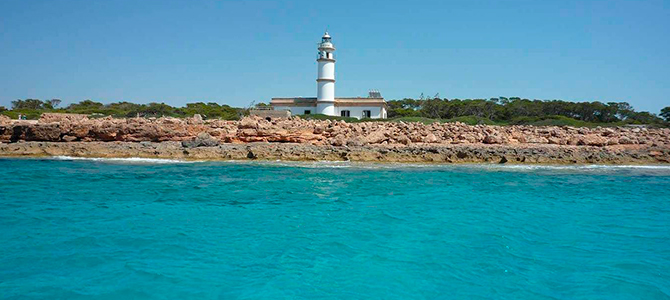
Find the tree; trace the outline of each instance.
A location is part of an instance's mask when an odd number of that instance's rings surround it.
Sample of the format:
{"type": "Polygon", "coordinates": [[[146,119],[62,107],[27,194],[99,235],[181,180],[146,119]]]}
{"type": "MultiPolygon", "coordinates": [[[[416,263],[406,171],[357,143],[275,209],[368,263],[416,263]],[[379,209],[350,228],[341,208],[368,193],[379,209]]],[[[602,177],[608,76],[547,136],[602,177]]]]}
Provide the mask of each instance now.
{"type": "Polygon", "coordinates": [[[11,102],[12,104],[12,109],[15,110],[26,109],[30,109],[35,110],[44,109],[44,102],[38,99],[28,99],[24,100],[18,99],[16,100],[11,102]]]}
{"type": "Polygon", "coordinates": [[[7,111],[6,107],[2,106],[0,106],[0,112],[7,111]]]}
{"type": "Polygon", "coordinates": [[[637,112],[630,118],[633,120],[637,123],[646,124],[660,123],[662,121],[659,117],[654,114],[647,112],[637,112]]]}
{"type": "Polygon", "coordinates": [[[665,119],[666,122],[670,122],[670,107],[666,107],[661,110],[660,116],[665,119]]]}
{"type": "Polygon", "coordinates": [[[52,99],[50,100],[46,100],[45,102],[52,108],[56,108],[62,101],[59,99],[52,99]]]}

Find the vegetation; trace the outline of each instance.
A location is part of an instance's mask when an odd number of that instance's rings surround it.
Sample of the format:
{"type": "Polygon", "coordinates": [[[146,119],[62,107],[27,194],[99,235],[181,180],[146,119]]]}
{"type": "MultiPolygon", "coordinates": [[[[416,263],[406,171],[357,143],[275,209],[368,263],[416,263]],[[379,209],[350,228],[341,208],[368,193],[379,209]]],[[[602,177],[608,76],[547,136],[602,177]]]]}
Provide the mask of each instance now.
{"type": "Polygon", "coordinates": [[[213,102],[205,103],[201,102],[193,103],[189,103],[184,107],[180,108],[161,103],[138,104],[127,102],[120,102],[105,104],[89,100],[85,100],[78,103],[74,103],[64,108],[56,108],[61,102],[61,100],[55,99],[44,101],[36,99],[28,99],[12,101],[12,110],[0,109],[0,113],[8,116],[12,118],[17,118],[19,114],[27,116],[28,119],[37,119],[43,112],[51,112],[85,114],[95,117],[113,116],[114,117],[159,117],[163,116],[180,117],[185,117],[200,114],[203,118],[216,119],[228,119],[226,120],[238,119],[240,115],[245,113],[245,109],[234,108],[227,105],[220,105],[213,102]]]}
{"type": "Polygon", "coordinates": [[[666,107],[661,110],[660,116],[666,120],[666,122],[670,122],[670,107],[666,107]]]}
{"type": "MultiPolygon", "coordinates": [[[[668,126],[670,122],[670,107],[663,108],[658,116],[648,112],[636,112],[631,105],[625,102],[572,102],[560,100],[531,100],[527,99],[499,97],[488,99],[413,99],[391,100],[387,102],[389,119],[378,121],[417,122],[428,124],[435,122],[461,122],[472,125],[482,124],[515,125],[525,124],[529,125],[608,126],[617,126],[629,124],[648,124],[656,126],[668,126]]],[[[207,119],[221,119],[232,120],[248,113],[246,109],[222,105],[212,102],[203,102],[189,103],[182,107],[173,107],[164,103],[137,104],[128,102],[118,102],[106,104],[90,100],[86,100],[60,108],[61,100],[20,99],[11,102],[11,110],[0,105],[0,113],[15,119],[21,114],[30,119],[37,119],[43,112],[52,112],[86,114],[95,117],[111,116],[116,117],[158,117],[163,116],[186,117],[198,114],[207,119]]],[[[299,116],[305,119],[318,120],[343,120],[347,122],[369,121],[346,117],[336,117],[314,114],[299,116]]],[[[261,109],[269,105],[259,103],[254,106],[261,109]]]]}
{"type": "MultiPolygon", "coordinates": [[[[471,124],[517,124],[550,125],[590,126],[609,125],[642,124],[668,125],[662,118],[648,112],[636,112],[631,105],[625,102],[572,102],[560,100],[552,100],[548,101],[500,97],[501,98],[481,99],[442,99],[438,98],[417,100],[413,99],[394,100],[388,101],[388,116],[392,119],[412,117],[419,117],[447,121],[459,121],[471,124]]],[[[661,116],[667,120],[670,115],[670,107],[661,112],[661,116]]]]}

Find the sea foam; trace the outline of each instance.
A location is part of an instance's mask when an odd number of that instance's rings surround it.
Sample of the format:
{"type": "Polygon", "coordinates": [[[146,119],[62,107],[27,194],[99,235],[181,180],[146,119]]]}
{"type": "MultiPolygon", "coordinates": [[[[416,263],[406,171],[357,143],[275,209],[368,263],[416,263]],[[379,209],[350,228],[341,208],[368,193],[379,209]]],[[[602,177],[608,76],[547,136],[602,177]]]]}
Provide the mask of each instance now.
{"type": "Polygon", "coordinates": [[[200,161],[195,161],[185,160],[171,159],[149,158],[130,157],[128,158],[107,158],[85,157],[61,156],[55,156],[51,159],[60,160],[80,160],[89,161],[104,162],[117,163],[140,164],[170,164],[187,163],[191,163],[202,162],[200,161]]]}
{"type": "MultiPolygon", "coordinates": [[[[591,173],[615,173],[623,171],[646,171],[670,175],[670,166],[666,165],[553,165],[495,164],[476,163],[470,164],[441,164],[419,163],[373,162],[329,161],[269,161],[230,160],[226,161],[214,161],[210,163],[278,167],[290,167],[324,169],[363,169],[374,170],[397,169],[419,169],[467,170],[473,170],[511,172],[549,172],[553,171],[564,172],[591,173]]],[[[200,160],[189,160],[133,157],[127,158],[98,158],[63,156],[55,156],[50,159],[61,160],[80,160],[124,164],[190,164],[206,161],[200,160]]]]}

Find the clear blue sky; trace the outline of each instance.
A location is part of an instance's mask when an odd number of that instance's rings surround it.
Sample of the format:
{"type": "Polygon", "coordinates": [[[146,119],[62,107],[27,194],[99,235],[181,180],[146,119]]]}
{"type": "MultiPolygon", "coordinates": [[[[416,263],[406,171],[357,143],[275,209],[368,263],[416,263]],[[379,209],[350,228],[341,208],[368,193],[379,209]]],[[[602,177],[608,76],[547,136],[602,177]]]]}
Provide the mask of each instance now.
{"type": "Polygon", "coordinates": [[[8,106],[17,98],[62,99],[64,104],[89,99],[103,102],[128,101],[143,103],[155,101],[180,106],[188,102],[211,101],[238,106],[282,96],[314,96],[316,92],[316,44],[327,26],[337,47],[336,96],[365,96],[368,89],[377,88],[388,99],[418,96],[422,93],[450,98],[487,98],[500,96],[581,101],[627,101],[637,109],[658,113],[661,108],[670,105],[670,1],[581,1],[473,0],[443,1],[169,1],[119,1],[1,0],[0,5],[0,105],[8,106]]]}

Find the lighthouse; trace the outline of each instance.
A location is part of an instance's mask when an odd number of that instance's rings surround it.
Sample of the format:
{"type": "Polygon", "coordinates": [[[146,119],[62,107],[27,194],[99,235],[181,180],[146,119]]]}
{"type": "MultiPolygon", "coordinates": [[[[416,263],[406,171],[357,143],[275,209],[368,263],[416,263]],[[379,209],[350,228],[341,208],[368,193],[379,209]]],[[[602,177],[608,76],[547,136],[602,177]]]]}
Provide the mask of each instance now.
{"type": "Polygon", "coordinates": [[[319,45],[317,58],[318,66],[317,87],[317,105],[316,110],[318,114],[331,115],[336,115],[335,108],[335,61],[334,54],[335,48],[331,41],[331,37],[326,30],[319,45]]]}
{"type": "Polygon", "coordinates": [[[317,83],[317,93],[316,97],[286,97],[272,98],[270,104],[273,110],[287,112],[291,115],[304,116],[316,114],[332,117],[338,117],[364,119],[382,119],[387,117],[387,105],[384,99],[378,90],[370,90],[368,97],[341,97],[335,98],[335,59],[334,54],[335,48],[331,41],[331,37],[326,30],[318,44],[317,64],[318,62],[317,83]]]}

